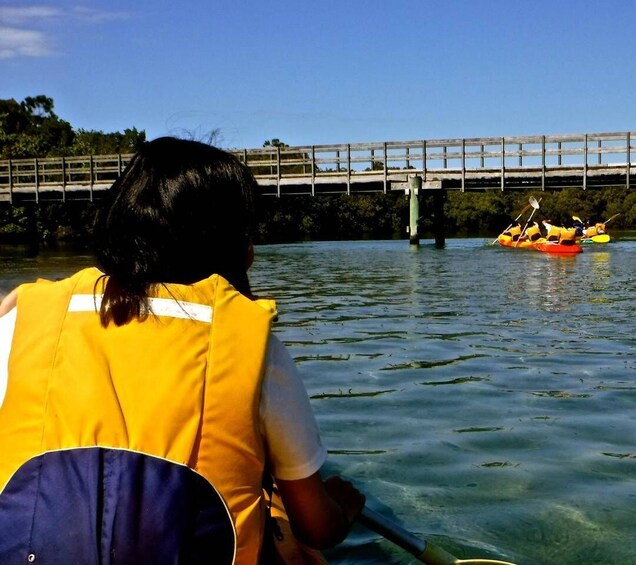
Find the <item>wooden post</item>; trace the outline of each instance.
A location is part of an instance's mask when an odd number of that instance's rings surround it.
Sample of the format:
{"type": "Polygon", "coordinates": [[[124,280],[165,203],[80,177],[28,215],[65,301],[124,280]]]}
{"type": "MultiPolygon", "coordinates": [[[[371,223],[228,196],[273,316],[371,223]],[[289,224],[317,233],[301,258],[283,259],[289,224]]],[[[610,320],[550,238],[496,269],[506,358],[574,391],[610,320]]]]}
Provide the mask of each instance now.
{"type": "Polygon", "coordinates": [[[387,180],[388,170],[387,144],[388,143],[384,142],[383,147],[383,167],[384,171],[383,186],[383,191],[386,195],[387,191],[388,179],[387,180]]]}
{"type": "Polygon", "coordinates": [[[89,176],[90,174],[89,196],[89,201],[93,203],[93,190],[95,177],[94,176],[94,160],[93,155],[90,155],[90,159],[89,164],[90,171],[89,176]]]}
{"type": "Polygon", "coordinates": [[[312,174],[311,181],[311,195],[315,197],[315,185],[316,167],[315,162],[316,158],[315,153],[315,147],[313,144],[311,147],[311,176],[312,174]]]}
{"type": "Polygon", "coordinates": [[[466,165],[465,160],[465,150],[466,152],[465,144],[465,140],[466,139],[462,138],[461,143],[461,192],[465,192],[466,165]]]}
{"type": "Polygon", "coordinates": [[[347,144],[347,194],[349,195],[351,192],[351,148],[350,144],[347,144]]]}
{"type": "Polygon", "coordinates": [[[542,167],[541,190],[545,192],[546,172],[546,141],[545,136],[542,136],[542,167]]]}
{"type": "Polygon", "coordinates": [[[410,195],[409,242],[412,245],[419,245],[419,233],[418,229],[419,217],[419,194],[422,184],[422,178],[418,176],[412,176],[409,180],[410,186],[409,191],[410,195]]]}
{"type": "Polygon", "coordinates": [[[584,156],[583,179],[583,190],[587,189],[588,164],[588,136],[589,135],[585,134],[584,139],[584,156]]]}
{"type": "MultiPolygon", "coordinates": [[[[8,163],[9,181],[9,187],[10,199],[10,203],[13,204],[13,172],[12,161],[10,158],[8,163]]],[[[629,172],[629,168],[628,166],[628,170],[629,172]]]]}
{"type": "Polygon", "coordinates": [[[630,190],[630,185],[631,163],[631,141],[630,132],[627,132],[627,139],[626,137],[627,145],[627,158],[626,181],[626,188],[630,190]]]}
{"type": "Polygon", "coordinates": [[[65,202],[66,200],[66,160],[64,156],[62,158],[62,201],[65,202]]]}
{"type": "Polygon", "coordinates": [[[444,190],[436,190],[434,193],[434,227],[435,247],[442,250],[445,246],[445,230],[444,228],[445,222],[444,203],[446,198],[444,190]]]}
{"type": "Polygon", "coordinates": [[[501,139],[501,171],[500,188],[503,193],[505,186],[505,139],[503,136],[501,139]]]}
{"type": "Polygon", "coordinates": [[[277,145],[276,148],[277,166],[276,164],[277,176],[277,194],[280,195],[281,191],[281,179],[282,175],[281,168],[281,149],[280,145],[277,145]]]}
{"type": "Polygon", "coordinates": [[[35,182],[35,202],[39,204],[39,163],[37,158],[34,159],[35,182]]]}
{"type": "Polygon", "coordinates": [[[423,179],[425,183],[427,179],[427,142],[428,141],[424,140],[422,146],[422,159],[423,179]]]}

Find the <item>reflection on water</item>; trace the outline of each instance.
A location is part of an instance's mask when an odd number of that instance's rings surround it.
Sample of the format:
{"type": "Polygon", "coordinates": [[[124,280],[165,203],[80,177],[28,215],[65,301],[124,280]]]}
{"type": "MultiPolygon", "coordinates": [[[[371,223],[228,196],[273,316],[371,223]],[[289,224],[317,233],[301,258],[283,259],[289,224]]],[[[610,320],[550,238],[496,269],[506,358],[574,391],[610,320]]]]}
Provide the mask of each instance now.
{"type": "MultiPolygon", "coordinates": [[[[333,243],[261,248],[254,279],[256,288],[278,298],[281,314],[277,332],[287,342],[302,371],[331,455],[331,467],[357,481],[369,495],[370,503],[408,525],[433,537],[459,555],[494,555],[528,564],[620,562],[635,554],[636,495],[632,489],[636,396],[633,384],[634,345],[631,298],[636,261],[636,244],[629,242],[591,249],[574,258],[490,247],[479,240],[452,240],[443,252],[427,245],[415,250],[403,243],[333,243]],[[622,516],[622,520],[608,519],[609,510],[622,516]]],[[[410,563],[411,559],[360,528],[343,547],[328,554],[337,563],[410,563]]]]}
{"type": "MultiPolygon", "coordinates": [[[[426,242],[418,249],[403,242],[315,243],[260,247],[251,278],[256,292],[277,298],[280,315],[275,331],[285,341],[300,367],[330,455],[329,470],[350,477],[366,492],[370,506],[463,557],[479,555],[505,558],[525,565],[635,562],[636,550],[636,474],[636,361],[635,314],[636,240],[623,240],[604,246],[589,246],[575,258],[489,246],[483,239],[450,240],[443,251],[426,242]]],[[[328,552],[332,563],[412,563],[410,556],[362,528],[356,528],[344,547],[328,552]]],[[[0,254],[0,293],[41,272],[55,277],[74,270],[90,258],[51,255],[21,260],[0,254]]]]}

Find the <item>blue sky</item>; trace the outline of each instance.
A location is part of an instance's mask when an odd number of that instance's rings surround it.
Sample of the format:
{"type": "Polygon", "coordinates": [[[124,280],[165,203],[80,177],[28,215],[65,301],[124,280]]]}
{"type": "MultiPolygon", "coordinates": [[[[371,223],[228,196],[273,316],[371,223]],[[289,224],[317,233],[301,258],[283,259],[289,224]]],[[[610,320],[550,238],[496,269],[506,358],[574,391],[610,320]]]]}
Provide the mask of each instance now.
{"type": "Polygon", "coordinates": [[[631,0],[586,1],[440,0],[280,0],[276,2],[245,0],[47,0],[0,0],[0,97],[17,99],[44,93],[54,99],[56,113],[77,128],[109,132],[134,127],[145,130],[149,138],[187,132],[197,137],[219,128],[218,144],[224,147],[259,147],[266,139],[277,138],[291,145],[473,137],[634,131],[636,120],[636,3],[631,0]]]}

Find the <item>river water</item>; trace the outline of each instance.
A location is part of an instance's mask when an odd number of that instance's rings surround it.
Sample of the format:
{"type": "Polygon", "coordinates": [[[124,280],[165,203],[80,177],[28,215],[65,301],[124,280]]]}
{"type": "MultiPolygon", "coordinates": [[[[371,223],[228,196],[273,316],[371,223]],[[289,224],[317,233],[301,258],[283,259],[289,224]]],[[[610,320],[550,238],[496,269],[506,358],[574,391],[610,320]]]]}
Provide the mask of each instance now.
{"type": "MultiPolygon", "coordinates": [[[[504,249],[483,239],[449,239],[443,251],[424,240],[418,249],[404,241],[308,243],[259,247],[251,276],[255,292],[278,299],[280,316],[275,331],[290,348],[304,378],[330,457],[327,471],[347,476],[366,493],[370,507],[461,557],[485,556],[515,561],[521,565],[569,565],[636,563],[636,263],[636,234],[626,234],[610,245],[589,245],[576,257],[550,256],[533,251],[504,249]]],[[[35,276],[60,277],[92,262],[90,256],[49,251],[31,258],[16,247],[0,248],[0,294],[35,276]]],[[[345,544],[327,553],[331,563],[415,563],[415,559],[363,527],[356,527],[345,544]]]]}

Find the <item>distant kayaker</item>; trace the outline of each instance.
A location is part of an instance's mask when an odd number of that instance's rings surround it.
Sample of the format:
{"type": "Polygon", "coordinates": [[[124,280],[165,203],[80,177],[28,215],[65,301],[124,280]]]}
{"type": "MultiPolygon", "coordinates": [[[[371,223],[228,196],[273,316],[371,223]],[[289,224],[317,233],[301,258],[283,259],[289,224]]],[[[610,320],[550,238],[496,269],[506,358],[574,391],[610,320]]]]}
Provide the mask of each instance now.
{"type": "Polygon", "coordinates": [[[559,244],[564,245],[575,245],[577,236],[576,232],[576,228],[572,227],[570,228],[561,228],[559,235],[559,241],[558,239],[559,244]]]}
{"type": "Polygon", "coordinates": [[[555,241],[559,242],[560,234],[562,228],[556,226],[551,223],[551,220],[543,220],[542,222],[547,231],[546,238],[549,241],[555,241]]]}
{"type": "Polygon", "coordinates": [[[512,225],[505,231],[503,233],[504,236],[512,237],[512,241],[517,241],[519,238],[521,234],[522,229],[519,223],[516,223],[512,225]]]}
{"type": "Polygon", "coordinates": [[[524,234],[524,238],[534,242],[541,238],[542,235],[539,224],[535,221],[533,221],[532,224],[527,227],[524,234]]]}
{"type": "Polygon", "coordinates": [[[585,225],[585,223],[577,216],[572,216],[573,226],[576,230],[576,234],[578,238],[584,235],[585,225]]]}
{"type": "Polygon", "coordinates": [[[327,458],[305,389],[287,349],[269,330],[276,313],[274,302],[253,298],[247,274],[254,252],[250,237],[253,227],[252,194],[257,185],[248,168],[231,154],[195,141],[161,138],[143,145],[110,190],[94,227],[98,268],[83,269],[66,280],[22,285],[0,304],[0,359],[0,563],[204,563],[250,565],[273,562],[274,544],[267,508],[272,475],[294,533],[301,542],[318,549],[344,540],[365,499],[349,482],[333,477],[323,482],[319,470],[327,458]]]}
{"type": "Polygon", "coordinates": [[[606,227],[604,223],[597,223],[593,226],[589,226],[584,230],[584,234],[587,238],[597,235],[606,234],[606,227]]]}

